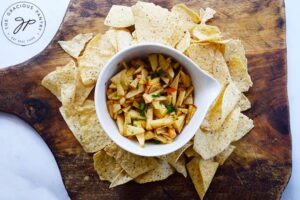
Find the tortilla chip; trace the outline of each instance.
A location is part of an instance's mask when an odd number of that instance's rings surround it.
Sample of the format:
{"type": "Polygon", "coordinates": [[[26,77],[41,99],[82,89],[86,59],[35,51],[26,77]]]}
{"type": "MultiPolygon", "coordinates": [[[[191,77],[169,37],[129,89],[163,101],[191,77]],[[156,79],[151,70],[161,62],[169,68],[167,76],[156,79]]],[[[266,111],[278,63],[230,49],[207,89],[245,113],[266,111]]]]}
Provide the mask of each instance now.
{"type": "Polygon", "coordinates": [[[156,5],[152,3],[140,2],[140,1],[132,7],[132,11],[134,16],[135,22],[135,30],[137,37],[138,42],[154,42],[163,44],[174,47],[179,41],[183,37],[184,31],[178,24],[179,16],[175,13],[170,12],[166,9],[156,5]]]}
{"type": "Polygon", "coordinates": [[[178,22],[179,23],[180,23],[184,30],[190,30],[199,23],[200,23],[200,17],[196,12],[189,8],[184,4],[181,3],[174,6],[173,7],[171,10],[171,12],[176,14],[178,15],[180,19],[178,22]]]}
{"type": "Polygon", "coordinates": [[[107,153],[103,150],[101,150],[93,155],[94,165],[94,167],[99,176],[100,180],[106,180],[112,182],[122,170],[121,166],[117,163],[115,159],[106,154],[107,153]]]}
{"type": "Polygon", "coordinates": [[[200,157],[200,155],[194,150],[192,146],[187,149],[186,150],[185,152],[184,152],[187,157],[189,158],[194,157],[200,157]]]}
{"type": "Polygon", "coordinates": [[[245,92],[249,90],[249,89],[253,84],[250,76],[248,73],[247,64],[247,60],[245,56],[245,51],[243,46],[240,40],[230,40],[230,41],[224,44],[224,57],[228,65],[229,70],[233,80],[241,92],[245,92]]]}
{"type": "Polygon", "coordinates": [[[212,74],[213,72],[213,63],[214,65],[216,46],[213,44],[194,43],[189,46],[189,47],[186,51],[186,53],[189,57],[191,59],[202,69],[212,74]]]}
{"type": "Polygon", "coordinates": [[[45,76],[42,81],[42,85],[49,90],[61,101],[64,106],[70,106],[70,104],[78,105],[82,105],[82,104],[88,96],[91,91],[94,87],[92,86],[85,87],[82,82],[78,74],[79,73],[75,63],[72,59],[69,63],[62,67],[56,67],[58,68],[54,71],[45,76]]]}
{"type": "Polygon", "coordinates": [[[75,98],[76,86],[76,84],[74,80],[72,83],[70,83],[62,84],[60,90],[61,88],[61,99],[62,105],[69,105],[73,103],[75,98]]]}
{"type": "Polygon", "coordinates": [[[158,157],[169,162],[170,163],[176,163],[182,155],[186,149],[190,147],[193,143],[192,142],[188,142],[188,143],[184,145],[184,146],[172,153],[165,155],[160,156],[158,157]]]}
{"type": "Polygon", "coordinates": [[[78,58],[78,64],[81,76],[82,81],[84,85],[94,85],[102,68],[106,63],[116,52],[111,36],[113,31],[109,30],[104,35],[98,34],[88,43],[83,55],[78,58]]]}
{"type": "Polygon", "coordinates": [[[124,169],[122,169],[118,175],[112,180],[110,185],[109,188],[112,188],[126,183],[132,180],[134,178],[132,178],[126,173],[124,169]]]}
{"type": "Polygon", "coordinates": [[[241,108],[241,112],[244,111],[245,111],[251,108],[251,103],[247,97],[243,94],[241,94],[240,100],[239,100],[237,105],[241,108]]]}
{"type": "Polygon", "coordinates": [[[94,102],[88,99],[83,106],[73,108],[75,113],[69,116],[68,114],[63,106],[59,109],[65,121],[75,137],[82,146],[85,151],[90,153],[98,151],[102,149],[107,145],[111,144],[111,141],[106,134],[100,125],[97,118],[94,106],[94,102]]]}
{"type": "Polygon", "coordinates": [[[111,145],[105,147],[105,152],[106,150],[107,154],[115,158],[117,161],[130,177],[135,178],[142,174],[143,174],[151,170],[156,168],[158,166],[158,162],[155,158],[138,156],[128,152],[120,148],[115,144],[111,144],[111,145]]]}
{"type": "Polygon", "coordinates": [[[128,27],[134,25],[134,19],[132,11],[130,7],[118,5],[113,5],[110,10],[105,19],[104,24],[107,26],[119,28],[123,28],[128,27]]]}
{"type": "Polygon", "coordinates": [[[193,183],[196,190],[201,199],[203,199],[205,194],[208,189],[211,182],[216,172],[218,167],[218,163],[210,160],[204,160],[197,158],[193,158],[187,165],[187,167],[188,171],[193,183]]]}
{"type": "Polygon", "coordinates": [[[200,8],[199,12],[200,14],[201,23],[204,24],[209,20],[213,18],[215,13],[216,13],[216,11],[208,7],[204,10],[203,8],[200,8]]]}
{"type": "Polygon", "coordinates": [[[121,50],[130,46],[132,42],[133,38],[129,30],[125,29],[118,29],[116,32],[117,51],[121,51],[121,50]]]}
{"type": "Polygon", "coordinates": [[[221,32],[217,26],[208,25],[204,24],[201,24],[193,28],[192,33],[192,37],[195,38],[196,41],[203,42],[217,41],[222,39],[222,35],[221,32]]]}
{"type": "Polygon", "coordinates": [[[184,156],[180,156],[178,160],[176,161],[173,159],[168,158],[170,157],[158,157],[162,160],[163,160],[167,161],[172,167],[174,167],[177,172],[181,174],[185,177],[187,177],[187,174],[185,164],[185,158],[184,156]]]}
{"type": "Polygon", "coordinates": [[[214,78],[218,80],[221,83],[219,84],[225,85],[231,82],[231,77],[225,60],[222,54],[219,50],[216,50],[215,53],[215,59],[213,65],[213,69],[212,73],[214,78]]]}
{"type": "Polygon", "coordinates": [[[202,123],[201,128],[206,130],[211,131],[219,129],[230,112],[234,109],[238,102],[240,98],[241,93],[235,85],[234,83],[230,83],[221,93],[217,99],[216,103],[211,107],[202,123]]]}
{"type": "Polygon", "coordinates": [[[215,156],[225,150],[235,138],[235,133],[237,129],[239,117],[240,115],[240,108],[236,108],[231,112],[222,125],[221,128],[215,131],[207,132],[200,129],[196,132],[194,139],[194,145],[193,147],[196,152],[200,154],[203,159],[209,159],[215,156]]]}
{"type": "Polygon", "coordinates": [[[174,173],[174,169],[167,162],[163,160],[158,160],[159,164],[158,167],[152,170],[141,175],[134,179],[134,181],[140,184],[144,184],[145,183],[159,181],[163,180],[167,178],[174,173]]]}
{"type": "Polygon", "coordinates": [[[190,32],[188,31],[186,31],[183,38],[182,38],[176,46],[177,47],[175,48],[181,52],[185,52],[183,51],[187,50],[190,45],[190,40],[191,40],[190,36],[190,32]]]}
{"type": "Polygon", "coordinates": [[[237,129],[234,133],[234,136],[233,141],[237,141],[241,139],[244,136],[254,127],[253,120],[249,118],[245,115],[241,113],[239,117],[238,126],[237,124],[237,129]]]}
{"type": "Polygon", "coordinates": [[[223,165],[224,163],[234,150],[236,147],[232,145],[229,145],[226,149],[217,155],[215,156],[214,160],[220,164],[218,165],[223,165]]]}
{"type": "Polygon", "coordinates": [[[75,58],[79,58],[78,57],[83,49],[84,49],[85,45],[93,36],[93,34],[91,33],[87,33],[85,34],[79,34],[75,36],[75,37],[68,41],[58,41],[58,42],[63,50],[65,51],[71,56],[75,58]]]}

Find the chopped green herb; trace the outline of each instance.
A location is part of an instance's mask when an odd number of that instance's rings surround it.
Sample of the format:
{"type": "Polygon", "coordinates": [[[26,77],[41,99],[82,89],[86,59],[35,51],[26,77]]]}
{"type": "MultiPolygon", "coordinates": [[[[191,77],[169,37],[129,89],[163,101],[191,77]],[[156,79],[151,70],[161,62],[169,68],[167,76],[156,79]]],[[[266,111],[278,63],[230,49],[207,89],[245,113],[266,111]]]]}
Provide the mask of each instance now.
{"type": "Polygon", "coordinates": [[[180,64],[177,62],[173,65],[174,70],[175,69],[177,69],[178,68],[180,64]]]}
{"type": "Polygon", "coordinates": [[[160,144],[160,141],[156,140],[153,139],[153,143],[156,144],[160,144]]]}
{"type": "Polygon", "coordinates": [[[145,103],[143,102],[141,102],[139,106],[140,110],[140,114],[141,116],[145,116],[145,103]]]}
{"type": "Polygon", "coordinates": [[[161,96],[161,94],[159,93],[157,94],[152,94],[153,99],[154,98],[157,98],[161,96]]]}
{"type": "Polygon", "coordinates": [[[166,106],[168,113],[169,114],[175,111],[175,110],[174,106],[170,103],[171,104],[167,104],[166,106]]]}
{"type": "Polygon", "coordinates": [[[164,71],[160,69],[159,71],[156,71],[151,74],[151,78],[153,78],[151,79],[163,76],[165,73],[164,71]]]}

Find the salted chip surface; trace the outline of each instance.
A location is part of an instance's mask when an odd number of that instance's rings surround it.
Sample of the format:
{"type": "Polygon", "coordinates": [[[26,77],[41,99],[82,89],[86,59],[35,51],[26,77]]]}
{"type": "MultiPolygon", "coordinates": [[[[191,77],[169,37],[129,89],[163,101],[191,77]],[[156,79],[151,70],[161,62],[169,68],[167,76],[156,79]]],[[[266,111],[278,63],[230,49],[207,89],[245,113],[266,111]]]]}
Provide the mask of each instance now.
{"type": "Polygon", "coordinates": [[[214,78],[218,80],[220,84],[225,85],[231,82],[231,78],[230,73],[227,66],[226,62],[222,54],[219,50],[216,50],[215,53],[215,60],[214,60],[212,73],[214,78]]]}
{"type": "Polygon", "coordinates": [[[217,41],[222,39],[222,35],[221,32],[217,26],[208,25],[204,24],[200,24],[193,28],[192,33],[193,38],[200,42],[210,42],[217,41]]]}
{"type": "Polygon", "coordinates": [[[238,105],[241,109],[241,111],[245,111],[251,108],[251,103],[249,99],[243,94],[242,93],[239,102],[238,100],[238,105]]]}
{"type": "Polygon", "coordinates": [[[178,160],[176,161],[171,157],[172,158],[168,157],[161,156],[163,157],[159,157],[159,159],[167,161],[172,167],[174,167],[177,172],[181,174],[185,177],[187,177],[187,173],[185,165],[186,161],[185,163],[185,158],[184,156],[180,156],[178,160]]]}
{"type": "Polygon", "coordinates": [[[181,52],[183,52],[187,50],[190,45],[191,41],[191,36],[189,31],[186,31],[183,37],[176,46],[176,49],[180,51],[181,52]]]}
{"type": "Polygon", "coordinates": [[[211,131],[219,129],[230,112],[234,109],[238,102],[240,98],[241,93],[235,85],[234,83],[230,83],[221,93],[217,99],[217,100],[213,106],[211,107],[202,123],[201,128],[205,130],[209,130],[211,131]]]}
{"type": "Polygon", "coordinates": [[[110,10],[108,14],[105,19],[104,24],[107,26],[113,27],[120,28],[128,27],[134,25],[135,20],[132,12],[131,7],[124,6],[118,5],[113,5],[110,10]]]}
{"type": "Polygon", "coordinates": [[[207,7],[205,10],[202,8],[201,7],[199,11],[201,22],[201,23],[205,23],[209,20],[213,18],[215,13],[217,12],[211,8],[207,7]]]}
{"type": "Polygon", "coordinates": [[[215,131],[204,131],[200,129],[196,132],[194,139],[194,145],[193,147],[196,152],[200,154],[203,159],[209,159],[215,156],[225,150],[235,138],[235,133],[237,129],[240,113],[240,108],[235,108],[229,115],[226,119],[225,121],[219,129],[215,131]]]}
{"type": "Polygon", "coordinates": [[[192,142],[188,142],[188,143],[184,145],[184,146],[172,153],[166,155],[158,156],[162,159],[167,161],[171,163],[176,163],[185,151],[185,150],[191,146],[192,146],[193,143],[192,142]]]}
{"type": "Polygon", "coordinates": [[[188,158],[195,157],[200,157],[200,156],[193,148],[193,146],[192,146],[187,149],[186,150],[184,153],[185,153],[185,154],[188,158]]]}
{"type": "Polygon", "coordinates": [[[85,34],[79,34],[72,38],[71,40],[67,41],[58,41],[58,42],[63,50],[65,51],[71,56],[75,58],[79,58],[78,57],[83,49],[84,49],[85,45],[93,36],[93,34],[91,33],[87,33],[85,34]]]}
{"type": "Polygon", "coordinates": [[[117,51],[121,51],[121,50],[130,46],[133,40],[133,38],[129,30],[127,29],[120,29],[116,30],[116,37],[117,47],[117,51]]]}
{"type": "Polygon", "coordinates": [[[132,7],[132,11],[134,16],[135,22],[135,30],[138,42],[155,42],[163,44],[174,47],[179,41],[182,37],[184,33],[183,29],[178,23],[180,17],[176,13],[172,13],[166,9],[156,5],[152,3],[140,2],[140,1],[132,7]]]}
{"type": "Polygon", "coordinates": [[[188,172],[191,178],[195,188],[197,192],[201,199],[203,199],[207,190],[208,190],[210,184],[216,172],[218,167],[218,163],[211,160],[203,160],[199,158],[195,157],[190,161],[187,165],[188,172]]]}
{"type": "Polygon", "coordinates": [[[54,94],[62,103],[66,107],[73,105],[82,105],[82,104],[88,96],[93,88],[92,86],[84,86],[79,76],[79,72],[74,61],[72,60],[62,67],[57,67],[56,70],[50,73],[44,77],[42,81],[42,85],[54,94]]]}
{"type": "Polygon", "coordinates": [[[103,35],[99,34],[95,35],[92,39],[87,45],[85,50],[83,53],[83,55],[78,58],[78,65],[80,72],[81,78],[84,85],[94,85],[102,68],[106,63],[116,52],[116,51],[111,34],[112,34],[110,30],[109,30],[103,35]]]}
{"type": "Polygon", "coordinates": [[[216,48],[214,44],[192,43],[186,51],[186,53],[189,57],[191,59],[202,69],[212,74],[213,72],[213,66],[215,58],[215,50],[216,48]]]}
{"type": "Polygon", "coordinates": [[[105,152],[106,150],[107,154],[115,158],[117,161],[130,177],[135,178],[142,174],[147,172],[158,167],[159,164],[156,158],[139,156],[128,152],[120,148],[115,144],[111,144],[111,145],[105,147],[105,152]]]}
{"type": "Polygon", "coordinates": [[[94,101],[88,100],[81,106],[75,107],[74,114],[69,115],[63,106],[59,109],[61,114],[75,137],[82,146],[85,151],[90,153],[98,151],[102,149],[107,145],[111,144],[111,141],[106,134],[100,125],[97,118],[94,106],[94,101]]]}
{"type": "Polygon", "coordinates": [[[220,164],[218,165],[223,165],[224,163],[232,153],[236,147],[232,145],[229,145],[226,149],[214,157],[214,160],[220,164]]]}
{"type": "Polygon", "coordinates": [[[234,136],[233,141],[237,141],[241,139],[244,136],[254,127],[253,120],[248,117],[245,115],[241,113],[239,117],[238,126],[237,124],[237,129],[234,133],[234,136]]]}
{"type": "Polygon", "coordinates": [[[240,40],[230,40],[224,44],[224,56],[226,61],[228,65],[229,70],[232,77],[232,79],[240,90],[241,92],[245,92],[249,90],[249,89],[253,84],[253,83],[249,74],[248,75],[247,61],[244,48],[240,40]]]}
{"type": "Polygon", "coordinates": [[[111,182],[122,170],[121,166],[118,164],[114,158],[107,155],[105,151],[104,150],[100,150],[102,151],[99,151],[93,155],[94,164],[94,168],[99,176],[100,180],[106,180],[111,182]]]}
{"type": "Polygon", "coordinates": [[[172,167],[167,161],[162,160],[158,160],[159,164],[158,167],[152,170],[141,175],[134,179],[134,181],[141,184],[151,182],[159,181],[163,180],[167,178],[174,173],[175,170],[172,167]]]}
{"type": "Polygon", "coordinates": [[[124,169],[122,169],[116,177],[112,180],[110,185],[109,188],[112,188],[126,183],[132,180],[134,178],[132,178],[126,173],[124,169]]]}
{"type": "Polygon", "coordinates": [[[199,23],[200,23],[200,16],[193,10],[189,8],[184,4],[180,3],[182,4],[176,4],[176,5],[172,7],[171,11],[172,13],[176,13],[178,15],[180,20],[177,22],[180,23],[183,28],[184,29],[188,31],[190,30],[199,23]]]}

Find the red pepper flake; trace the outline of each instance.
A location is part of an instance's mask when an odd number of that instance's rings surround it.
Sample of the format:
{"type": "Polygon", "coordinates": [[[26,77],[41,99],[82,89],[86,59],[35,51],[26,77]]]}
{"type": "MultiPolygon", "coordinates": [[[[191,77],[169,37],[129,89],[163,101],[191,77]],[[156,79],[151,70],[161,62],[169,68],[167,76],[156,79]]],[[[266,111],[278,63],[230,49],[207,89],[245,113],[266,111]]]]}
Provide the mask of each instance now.
{"type": "Polygon", "coordinates": [[[177,91],[177,89],[170,87],[166,88],[165,90],[167,91],[165,92],[172,93],[177,91]]]}

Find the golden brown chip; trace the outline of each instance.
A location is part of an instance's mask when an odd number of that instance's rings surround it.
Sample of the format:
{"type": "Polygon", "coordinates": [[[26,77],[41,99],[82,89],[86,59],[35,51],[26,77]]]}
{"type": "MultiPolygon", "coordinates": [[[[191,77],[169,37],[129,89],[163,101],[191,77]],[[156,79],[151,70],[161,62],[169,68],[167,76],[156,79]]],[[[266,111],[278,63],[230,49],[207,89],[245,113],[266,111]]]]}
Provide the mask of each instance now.
{"type": "Polygon", "coordinates": [[[174,169],[169,165],[167,161],[162,160],[158,160],[159,164],[158,167],[152,170],[141,175],[134,179],[134,181],[141,184],[145,183],[158,181],[163,180],[167,178],[174,173],[174,169]]]}
{"type": "Polygon", "coordinates": [[[245,115],[241,113],[239,117],[238,126],[237,124],[237,129],[234,133],[234,136],[233,141],[237,141],[241,139],[244,136],[254,127],[253,120],[249,118],[245,115]]]}
{"type": "Polygon", "coordinates": [[[116,52],[115,46],[114,41],[115,43],[115,37],[112,38],[113,30],[108,30],[104,35],[98,34],[88,43],[83,55],[78,58],[78,64],[81,76],[82,81],[84,85],[94,85],[102,68],[106,63],[116,52]]]}
{"type": "Polygon", "coordinates": [[[187,55],[202,69],[212,74],[213,72],[213,67],[215,56],[215,49],[216,49],[214,44],[208,44],[196,43],[192,43],[186,51],[187,55]]]}
{"type": "Polygon", "coordinates": [[[196,152],[200,154],[203,159],[209,159],[215,156],[220,153],[230,145],[230,144],[234,139],[238,124],[240,113],[240,108],[236,108],[229,114],[221,128],[215,131],[208,132],[206,131],[202,131],[200,128],[196,133],[194,139],[194,145],[193,147],[196,152]]]}
{"type": "Polygon", "coordinates": [[[178,24],[179,16],[175,13],[170,12],[166,9],[156,5],[152,3],[140,2],[140,1],[132,7],[132,11],[134,16],[135,22],[135,30],[138,42],[155,42],[167,45],[174,47],[179,41],[182,37],[185,31],[178,24]]]}
{"type": "Polygon", "coordinates": [[[62,67],[57,67],[57,69],[49,74],[43,78],[42,83],[42,85],[53,93],[62,103],[65,107],[71,106],[74,105],[81,105],[85,100],[86,99],[93,88],[93,86],[84,86],[79,76],[79,73],[75,63],[72,59],[69,63],[62,67]]]}
{"type": "Polygon", "coordinates": [[[224,44],[224,55],[225,59],[228,64],[228,66],[232,79],[240,90],[241,92],[245,92],[249,90],[249,89],[253,84],[250,76],[248,73],[247,64],[247,60],[245,56],[245,51],[243,46],[240,40],[231,40],[224,44]]]}
{"type": "Polygon", "coordinates": [[[187,177],[187,174],[185,164],[185,158],[184,156],[180,156],[178,160],[176,161],[173,159],[171,159],[167,157],[158,157],[162,160],[163,160],[167,161],[172,167],[174,167],[177,172],[181,174],[185,177],[187,177]]]}
{"type": "Polygon", "coordinates": [[[134,19],[131,8],[126,6],[117,5],[113,5],[110,10],[108,14],[105,19],[104,24],[108,26],[119,28],[129,27],[130,26],[134,25],[134,19]]]}
{"type": "Polygon", "coordinates": [[[209,130],[211,131],[219,129],[230,112],[234,109],[238,102],[240,98],[241,93],[240,92],[237,88],[234,83],[230,83],[221,93],[217,99],[216,103],[211,107],[202,123],[201,128],[205,130],[209,130]]]}
{"type": "Polygon", "coordinates": [[[218,167],[218,163],[210,160],[203,160],[196,157],[194,159],[187,164],[187,167],[188,171],[193,183],[196,190],[201,199],[203,199],[206,192],[213,178],[218,167]]]}
{"type": "Polygon", "coordinates": [[[175,48],[181,52],[185,52],[183,51],[187,50],[190,45],[191,35],[190,37],[190,32],[188,31],[186,31],[183,37],[176,46],[177,47],[175,48]]]}
{"type": "Polygon", "coordinates": [[[87,33],[85,34],[79,34],[75,36],[75,37],[68,41],[58,41],[58,42],[63,50],[64,50],[70,55],[75,58],[79,58],[78,57],[83,49],[84,49],[85,45],[93,36],[93,34],[91,33],[87,33]]]}
{"type": "Polygon", "coordinates": [[[103,150],[101,150],[93,155],[94,165],[94,167],[99,176],[100,180],[106,180],[111,182],[122,170],[121,166],[117,163],[115,159],[106,154],[107,153],[103,150]]]}
{"type": "Polygon", "coordinates": [[[247,97],[243,94],[241,94],[240,100],[239,100],[237,105],[241,108],[241,111],[245,111],[251,108],[251,103],[247,97]]]}
{"type": "Polygon", "coordinates": [[[95,110],[94,106],[94,102],[88,99],[84,104],[84,105],[73,108],[74,110],[74,114],[70,115],[67,114],[65,109],[63,106],[59,109],[62,115],[68,126],[78,141],[82,146],[86,152],[95,152],[100,150],[111,143],[111,141],[103,130],[98,121],[95,110]]]}
{"type": "Polygon", "coordinates": [[[216,11],[208,7],[204,10],[203,8],[199,8],[201,9],[199,10],[201,22],[202,24],[207,22],[209,20],[213,18],[215,13],[216,13],[216,11]]]}
{"type": "Polygon", "coordinates": [[[173,7],[171,10],[172,13],[176,13],[179,17],[180,20],[178,21],[185,30],[190,30],[200,22],[200,17],[196,12],[189,8],[184,4],[181,3],[174,6],[173,7]]]}
{"type": "Polygon", "coordinates": [[[232,145],[229,145],[226,149],[217,155],[215,156],[214,160],[220,164],[218,165],[223,165],[224,163],[234,150],[236,147],[232,145]]]}
{"type": "Polygon", "coordinates": [[[116,31],[116,37],[117,47],[117,51],[119,51],[130,46],[132,42],[133,38],[129,30],[125,29],[119,29],[117,30],[116,31]]]}
{"type": "Polygon", "coordinates": [[[120,148],[115,144],[111,144],[111,145],[105,147],[105,152],[106,150],[107,154],[115,158],[117,161],[130,177],[135,178],[142,174],[143,174],[157,167],[158,166],[158,162],[155,158],[138,156],[128,152],[120,148]]]}
{"type": "Polygon", "coordinates": [[[216,50],[215,53],[215,55],[212,72],[214,78],[218,80],[221,83],[219,84],[225,85],[231,82],[231,77],[225,60],[222,54],[219,50],[216,50]]]}
{"type": "Polygon", "coordinates": [[[170,163],[176,163],[182,155],[186,149],[190,147],[193,143],[192,142],[188,142],[188,143],[184,145],[184,146],[172,153],[165,155],[160,156],[160,158],[169,162],[170,163]]]}
{"type": "Polygon", "coordinates": [[[192,146],[187,149],[186,150],[184,153],[185,153],[185,154],[188,158],[193,157],[200,157],[200,155],[194,150],[192,146]]]}
{"type": "Polygon", "coordinates": [[[217,26],[208,25],[204,24],[200,24],[193,28],[192,33],[193,38],[197,41],[202,42],[206,42],[217,41],[222,39],[222,35],[221,32],[217,26]]]}
{"type": "Polygon", "coordinates": [[[110,185],[109,188],[112,188],[126,183],[132,180],[134,178],[132,178],[126,173],[124,169],[122,169],[116,177],[112,180],[110,185]]]}

